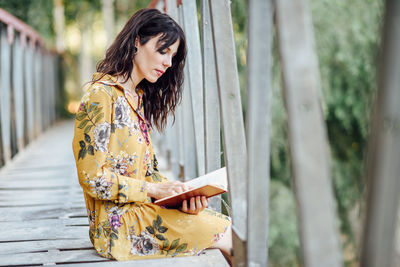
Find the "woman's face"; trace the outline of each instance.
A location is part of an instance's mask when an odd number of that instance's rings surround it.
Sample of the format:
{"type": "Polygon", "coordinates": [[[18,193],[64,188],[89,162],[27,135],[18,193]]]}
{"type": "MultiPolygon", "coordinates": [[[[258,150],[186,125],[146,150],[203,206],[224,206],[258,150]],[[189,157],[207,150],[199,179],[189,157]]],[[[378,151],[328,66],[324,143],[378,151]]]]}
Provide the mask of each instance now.
{"type": "Polygon", "coordinates": [[[138,41],[136,42],[137,52],[134,58],[134,71],[140,80],[144,78],[145,79],[152,83],[156,82],[172,64],[172,59],[175,55],[179,46],[179,40],[170,46],[159,52],[158,50],[157,43],[161,35],[155,36],[157,37],[152,37],[148,42],[142,45],[138,41]]]}

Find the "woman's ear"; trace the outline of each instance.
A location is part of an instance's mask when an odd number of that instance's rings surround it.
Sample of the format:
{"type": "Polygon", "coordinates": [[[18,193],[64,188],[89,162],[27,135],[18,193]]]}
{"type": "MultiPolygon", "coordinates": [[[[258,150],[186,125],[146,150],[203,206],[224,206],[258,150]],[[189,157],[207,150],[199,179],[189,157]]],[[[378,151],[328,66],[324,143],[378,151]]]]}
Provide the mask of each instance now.
{"type": "Polygon", "coordinates": [[[135,40],[135,47],[138,47],[139,45],[139,37],[137,36],[135,40]]]}

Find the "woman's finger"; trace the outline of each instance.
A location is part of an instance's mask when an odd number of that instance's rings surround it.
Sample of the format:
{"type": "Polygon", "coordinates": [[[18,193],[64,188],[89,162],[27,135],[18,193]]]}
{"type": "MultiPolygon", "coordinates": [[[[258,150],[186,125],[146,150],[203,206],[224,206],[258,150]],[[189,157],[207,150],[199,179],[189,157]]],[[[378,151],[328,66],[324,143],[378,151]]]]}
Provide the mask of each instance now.
{"type": "Polygon", "coordinates": [[[203,209],[207,207],[208,205],[208,199],[204,196],[201,197],[202,203],[202,205],[203,209]]]}
{"type": "Polygon", "coordinates": [[[187,204],[187,200],[184,200],[182,203],[182,211],[184,212],[188,212],[187,204]]]}
{"type": "Polygon", "coordinates": [[[190,211],[195,212],[196,208],[195,201],[195,197],[191,197],[190,200],[190,211]]]}
{"type": "Polygon", "coordinates": [[[202,206],[201,200],[201,196],[196,196],[196,210],[197,212],[202,210],[203,204],[202,206]]]}

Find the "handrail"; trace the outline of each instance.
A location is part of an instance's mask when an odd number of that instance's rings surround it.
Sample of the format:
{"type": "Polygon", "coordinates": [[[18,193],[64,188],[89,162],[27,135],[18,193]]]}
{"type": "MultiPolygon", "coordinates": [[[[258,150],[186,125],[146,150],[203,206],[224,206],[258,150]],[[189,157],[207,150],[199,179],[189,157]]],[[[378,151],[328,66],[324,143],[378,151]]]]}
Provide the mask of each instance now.
{"type": "MultiPolygon", "coordinates": [[[[37,32],[31,27],[22,21],[1,8],[0,9],[0,21],[8,25],[7,31],[8,35],[8,40],[10,44],[13,43],[14,39],[14,35],[12,29],[14,29],[18,31],[25,37],[29,37],[30,38],[30,42],[32,47],[37,43],[41,46],[43,46],[43,41],[38,32],[37,32]]],[[[27,39],[23,38],[22,45],[24,45],[26,41],[26,40],[27,39]]]]}
{"type": "Polygon", "coordinates": [[[1,37],[0,42],[0,122],[0,167],[10,162],[11,158],[24,149],[24,147],[54,122],[56,118],[56,114],[55,110],[58,84],[57,69],[58,63],[57,54],[54,49],[45,47],[45,43],[40,34],[27,24],[6,11],[0,8],[0,33],[1,37]],[[27,45],[28,40],[30,45],[27,45]]]}

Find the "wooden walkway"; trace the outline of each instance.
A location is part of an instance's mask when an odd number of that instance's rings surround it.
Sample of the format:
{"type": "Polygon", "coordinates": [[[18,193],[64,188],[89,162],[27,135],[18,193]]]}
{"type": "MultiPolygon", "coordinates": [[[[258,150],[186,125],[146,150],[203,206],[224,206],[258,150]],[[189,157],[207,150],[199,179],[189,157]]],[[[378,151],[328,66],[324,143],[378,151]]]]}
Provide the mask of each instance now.
{"type": "Polygon", "coordinates": [[[228,266],[219,250],[207,250],[205,254],[197,257],[187,257],[125,262],[110,261],[99,256],[93,248],[88,236],[88,223],[82,191],[78,182],[72,151],[73,121],[59,122],[52,128],[43,134],[33,143],[15,157],[12,162],[0,170],[0,266],[32,266],[53,265],[74,266],[78,265],[93,266],[113,265],[124,266],[179,266],[228,266]]]}

